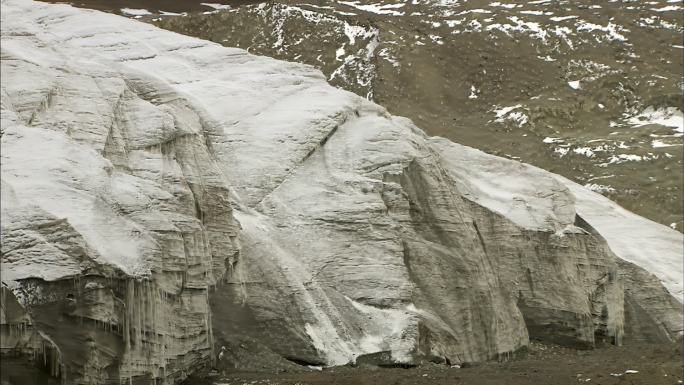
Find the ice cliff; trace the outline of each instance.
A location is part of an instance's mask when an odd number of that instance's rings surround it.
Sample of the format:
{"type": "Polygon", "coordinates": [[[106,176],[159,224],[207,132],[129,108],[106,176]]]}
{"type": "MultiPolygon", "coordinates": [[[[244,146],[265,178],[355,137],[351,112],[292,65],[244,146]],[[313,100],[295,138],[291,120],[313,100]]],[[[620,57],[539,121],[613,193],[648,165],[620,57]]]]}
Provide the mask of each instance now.
{"type": "Polygon", "coordinates": [[[387,362],[406,363],[435,360],[453,363],[491,359],[523,348],[531,338],[586,348],[633,339],[666,340],[682,335],[682,234],[629,213],[603,197],[549,172],[426,135],[407,119],[391,116],[381,107],[355,95],[329,86],[319,72],[305,65],[282,62],[165,31],[115,15],[23,0],[2,0],[2,313],[2,355],[33,359],[67,383],[177,383],[199,368],[287,363],[337,365],[382,352],[387,362]]]}

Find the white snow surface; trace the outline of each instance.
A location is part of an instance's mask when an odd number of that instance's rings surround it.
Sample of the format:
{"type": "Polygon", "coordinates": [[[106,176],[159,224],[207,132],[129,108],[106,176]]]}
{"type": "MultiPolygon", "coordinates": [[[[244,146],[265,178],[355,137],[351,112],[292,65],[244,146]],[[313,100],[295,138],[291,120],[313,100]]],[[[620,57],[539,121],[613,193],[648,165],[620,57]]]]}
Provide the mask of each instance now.
{"type": "Polygon", "coordinates": [[[632,213],[605,197],[563,177],[526,164],[486,154],[478,150],[452,143],[440,138],[434,138],[433,142],[440,148],[452,171],[464,184],[465,195],[476,202],[509,218],[514,222],[526,228],[545,229],[561,233],[565,231],[583,231],[573,226],[575,214],[580,216],[604,237],[612,251],[619,257],[651,272],[657,276],[670,293],[680,301],[684,301],[684,235],[677,231],[632,213]],[[546,195],[540,197],[540,191],[545,191],[546,195]]]}
{"type": "Polygon", "coordinates": [[[350,6],[367,12],[386,15],[399,16],[404,15],[404,12],[399,11],[395,10],[401,8],[405,5],[403,3],[391,4],[383,4],[379,3],[363,4],[358,1],[338,1],[338,3],[350,6]]]}
{"type": "Polygon", "coordinates": [[[529,118],[523,111],[527,110],[521,106],[522,105],[518,104],[519,105],[504,107],[496,107],[493,111],[496,115],[495,122],[503,122],[507,120],[510,121],[515,122],[518,126],[522,126],[528,122],[529,118]]]}
{"type": "Polygon", "coordinates": [[[201,4],[214,9],[217,10],[231,9],[231,6],[226,4],[216,3],[199,3],[201,4]]]}
{"type": "Polygon", "coordinates": [[[151,15],[152,13],[149,11],[145,9],[140,9],[122,8],[121,11],[124,15],[139,16],[151,15]]]}
{"type": "Polygon", "coordinates": [[[671,128],[678,133],[684,133],[684,114],[677,107],[670,107],[657,109],[651,106],[649,106],[640,113],[628,119],[628,122],[634,126],[641,126],[649,124],[657,124],[671,128]]]}
{"type": "Polygon", "coordinates": [[[684,286],[682,282],[684,274],[684,235],[677,231],[637,215],[621,207],[602,195],[594,193],[580,185],[558,175],[553,176],[563,183],[572,193],[576,199],[576,212],[604,237],[612,251],[619,257],[649,271],[658,277],[668,291],[681,302],[684,302],[684,286]]]}

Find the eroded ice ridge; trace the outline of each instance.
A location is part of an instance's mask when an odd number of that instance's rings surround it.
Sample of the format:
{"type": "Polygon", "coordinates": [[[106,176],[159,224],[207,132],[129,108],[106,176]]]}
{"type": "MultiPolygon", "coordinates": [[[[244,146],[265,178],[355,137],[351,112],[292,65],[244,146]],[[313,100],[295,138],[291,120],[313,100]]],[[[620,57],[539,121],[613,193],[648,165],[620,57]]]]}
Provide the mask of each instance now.
{"type": "Polygon", "coordinates": [[[668,339],[682,333],[681,290],[681,234],[626,212],[607,199],[545,171],[425,135],[407,119],[390,116],[381,106],[327,85],[323,76],[308,66],[282,62],[168,32],[118,16],[25,0],[2,0],[2,321],[11,333],[2,337],[3,347],[51,357],[53,371],[81,383],[151,378],[174,384],[201,366],[244,365],[244,356],[281,358],[300,363],[332,365],[353,361],[366,354],[386,352],[393,363],[440,359],[454,363],[490,359],[527,345],[530,337],[576,346],[633,339],[668,339]]]}

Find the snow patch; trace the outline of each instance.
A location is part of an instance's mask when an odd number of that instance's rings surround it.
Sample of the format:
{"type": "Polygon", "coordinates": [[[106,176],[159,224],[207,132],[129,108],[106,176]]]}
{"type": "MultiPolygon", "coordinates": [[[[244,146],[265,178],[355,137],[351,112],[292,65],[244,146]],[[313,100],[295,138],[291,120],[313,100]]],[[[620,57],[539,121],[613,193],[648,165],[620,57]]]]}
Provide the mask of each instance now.
{"type": "Polygon", "coordinates": [[[503,8],[512,9],[518,7],[522,7],[522,5],[514,4],[510,4],[497,2],[493,2],[489,4],[489,6],[494,7],[499,7],[503,8]]]}
{"type": "MultiPolygon", "coordinates": [[[[577,24],[576,31],[584,31],[591,32],[600,31],[605,33],[605,39],[609,41],[627,41],[627,38],[619,32],[629,31],[617,25],[610,22],[605,26],[600,25],[582,21],[577,24]]],[[[596,33],[596,41],[601,41],[602,39],[596,33]]]]}
{"type": "Polygon", "coordinates": [[[579,147],[574,149],[573,148],[573,152],[579,155],[583,155],[587,157],[594,157],[595,155],[594,151],[591,148],[587,147],[579,147]]]}
{"type": "Polygon", "coordinates": [[[522,105],[518,104],[518,105],[506,107],[497,108],[493,111],[496,115],[496,122],[502,123],[506,120],[515,122],[518,126],[522,126],[529,121],[529,117],[522,111],[515,111],[519,109],[523,109],[522,105]]]}
{"type": "Polygon", "coordinates": [[[545,15],[552,15],[553,13],[554,12],[549,12],[530,10],[519,11],[520,14],[525,14],[538,16],[545,15]]]}
{"type": "Polygon", "coordinates": [[[574,15],[571,15],[567,16],[559,16],[551,17],[550,20],[553,21],[558,22],[573,19],[578,18],[578,16],[574,15]]]}
{"type": "Polygon", "coordinates": [[[479,89],[478,91],[474,85],[471,85],[470,94],[468,97],[470,99],[477,99],[478,97],[479,89]]]}
{"type": "Polygon", "coordinates": [[[382,4],[378,3],[366,4],[362,4],[358,1],[337,1],[341,4],[347,5],[354,8],[368,12],[373,13],[379,14],[396,16],[400,16],[404,15],[404,12],[397,11],[394,9],[402,8],[405,4],[401,3],[393,4],[382,4]]]}
{"type": "Polygon", "coordinates": [[[199,3],[201,4],[214,9],[217,10],[231,9],[231,6],[229,5],[217,3],[199,3]]]}
{"type": "Polygon", "coordinates": [[[144,9],[123,8],[119,10],[125,15],[132,16],[136,16],[140,17],[141,16],[152,15],[152,12],[149,11],[145,9],[144,9]]]}
{"type": "Polygon", "coordinates": [[[683,9],[683,8],[679,6],[670,5],[660,8],[651,8],[650,10],[657,12],[662,12],[679,11],[683,9]]]}
{"type": "Polygon", "coordinates": [[[589,190],[597,192],[601,194],[608,193],[614,193],[617,191],[613,187],[605,185],[594,183],[589,183],[584,185],[584,187],[589,189],[589,190]]]}
{"type": "Polygon", "coordinates": [[[627,122],[633,126],[638,127],[650,124],[656,124],[672,128],[678,133],[684,133],[684,114],[677,107],[671,107],[656,109],[650,105],[640,113],[629,118],[627,122]]]}
{"type": "Polygon", "coordinates": [[[581,89],[581,85],[579,80],[575,80],[577,81],[568,81],[568,83],[567,84],[572,88],[576,90],[577,90],[581,89]]]}
{"type": "Polygon", "coordinates": [[[678,146],[678,144],[674,144],[666,143],[660,140],[656,139],[651,142],[651,146],[654,148],[662,148],[667,147],[678,146]]]}

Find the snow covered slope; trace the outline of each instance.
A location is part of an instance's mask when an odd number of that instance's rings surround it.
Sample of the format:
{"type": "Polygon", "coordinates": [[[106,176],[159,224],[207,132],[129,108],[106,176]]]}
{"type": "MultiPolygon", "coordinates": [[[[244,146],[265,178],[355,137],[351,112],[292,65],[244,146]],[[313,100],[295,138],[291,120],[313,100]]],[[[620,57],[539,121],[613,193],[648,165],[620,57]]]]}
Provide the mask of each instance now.
{"type": "Polygon", "coordinates": [[[489,155],[477,150],[435,138],[437,144],[444,146],[443,153],[451,162],[451,169],[459,181],[467,182],[468,186],[464,190],[469,198],[507,217],[522,226],[556,231],[574,222],[577,214],[587,222],[606,240],[612,252],[622,259],[636,264],[656,275],[673,296],[684,302],[684,292],[682,276],[684,269],[684,236],[679,232],[636,215],[622,208],[608,199],[567,179],[526,164],[489,155]],[[570,192],[574,201],[572,206],[554,204],[558,196],[570,192]]]}
{"type": "MultiPolygon", "coordinates": [[[[536,165],[566,177],[604,195],[636,213],[681,231],[683,224],[683,103],[681,69],[684,65],[681,37],[684,27],[682,3],[675,0],[609,1],[598,4],[593,0],[516,1],[368,0],[364,1],[284,0],[236,7],[207,14],[195,13],[179,16],[152,15],[141,18],[164,28],[283,60],[301,62],[320,68],[332,84],[379,103],[392,113],[408,117],[429,134],[436,135],[498,155],[536,165]]],[[[96,6],[102,2],[83,0],[74,3],[96,6]]]]}
{"type": "MultiPolygon", "coordinates": [[[[602,341],[620,343],[627,330],[649,330],[665,339],[682,333],[681,306],[652,275],[639,268],[624,270],[615,253],[645,267],[670,264],[682,245],[669,229],[624,213],[619,230],[603,212],[622,212],[612,203],[543,171],[425,135],[407,119],[391,116],[381,107],[355,95],[329,86],[322,74],[305,65],[282,62],[165,31],[118,16],[25,0],[2,0],[2,232],[3,296],[22,306],[3,308],[3,322],[19,332],[2,337],[3,349],[50,355],[53,372],[82,383],[157,379],[173,384],[217,358],[214,348],[221,351],[218,367],[272,366],[296,363],[338,365],[384,351],[387,363],[431,361],[456,362],[487,360],[523,347],[533,338],[589,348],[602,341]],[[662,240],[662,255],[652,257],[649,243],[618,244],[637,230],[662,240]],[[625,323],[626,311],[640,312],[638,328],[625,323]]],[[[675,292],[682,282],[666,282],[675,292]]]]}

